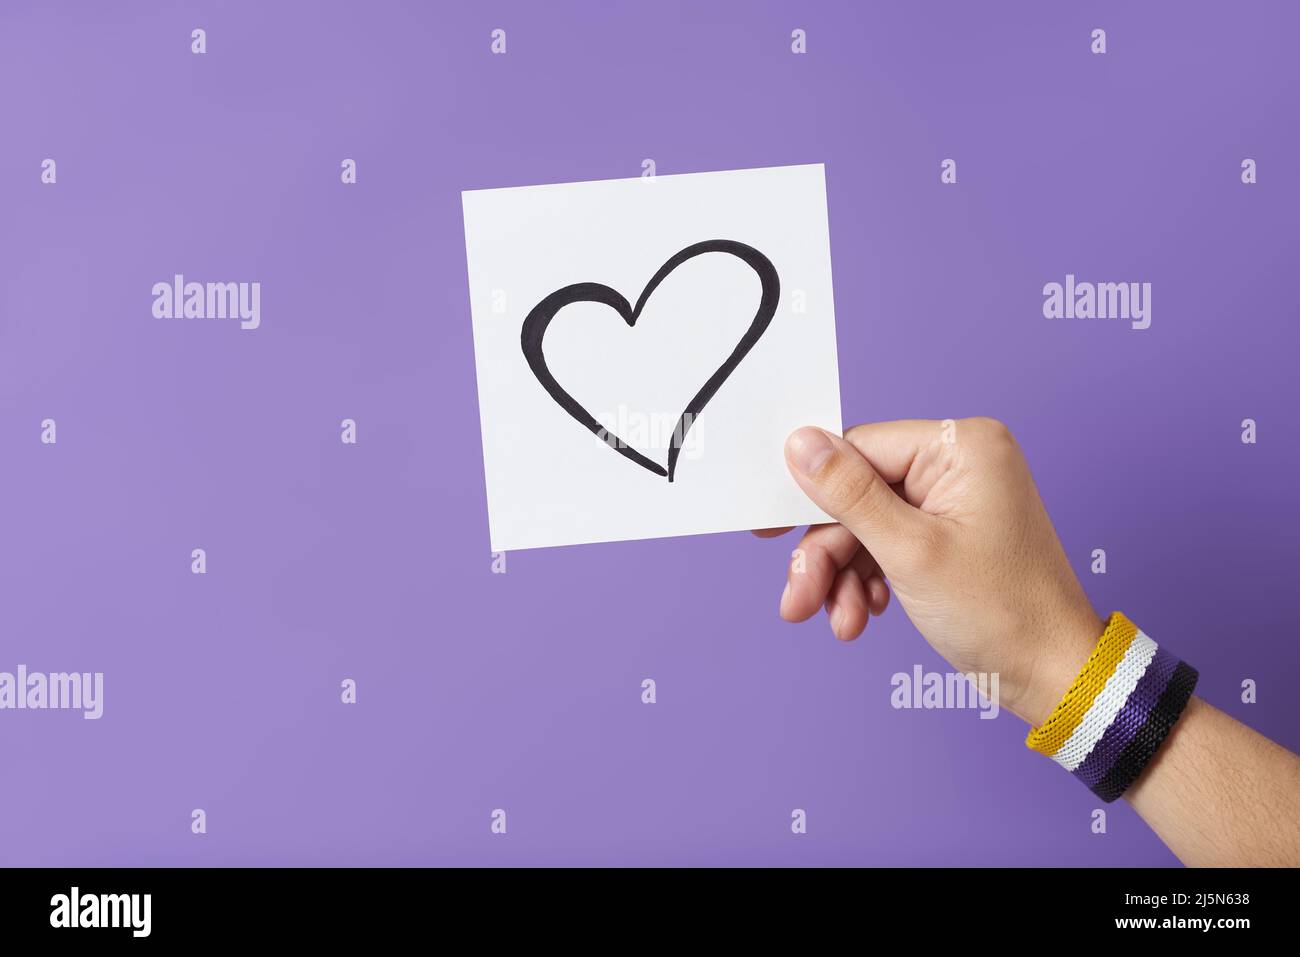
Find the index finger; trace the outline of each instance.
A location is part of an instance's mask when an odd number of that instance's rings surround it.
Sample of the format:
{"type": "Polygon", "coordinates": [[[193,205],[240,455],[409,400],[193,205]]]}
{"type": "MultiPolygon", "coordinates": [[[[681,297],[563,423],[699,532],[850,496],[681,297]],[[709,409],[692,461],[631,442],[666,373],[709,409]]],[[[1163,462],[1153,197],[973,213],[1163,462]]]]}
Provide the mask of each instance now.
{"type": "Polygon", "coordinates": [[[943,440],[945,425],[953,420],[935,420],[913,419],[860,424],[848,429],[843,437],[854,446],[888,484],[894,485],[904,481],[922,449],[943,440]]]}
{"type": "Polygon", "coordinates": [[[753,535],[762,538],[769,538],[781,536],[791,531],[795,526],[787,526],[787,527],[756,529],[751,530],[753,535]]]}

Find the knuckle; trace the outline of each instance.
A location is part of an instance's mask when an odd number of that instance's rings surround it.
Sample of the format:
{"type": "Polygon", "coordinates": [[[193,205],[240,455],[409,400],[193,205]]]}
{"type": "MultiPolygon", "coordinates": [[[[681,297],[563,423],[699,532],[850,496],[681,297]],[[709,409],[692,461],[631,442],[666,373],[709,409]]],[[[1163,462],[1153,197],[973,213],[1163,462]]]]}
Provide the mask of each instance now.
{"type": "Polygon", "coordinates": [[[979,437],[981,446],[997,456],[1013,452],[1018,452],[1019,446],[1010,427],[999,419],[988,417],[981,417],[970,420],[974,430],[979,437]]]}
{"type": "Polygon", "coordinates": [[[969,421],[976,427],[980,435],[991,441],[1005,441],[1012,438],[1011,430],[1006,424],[997,418],[989,417],[977,417],[969,421]]]}

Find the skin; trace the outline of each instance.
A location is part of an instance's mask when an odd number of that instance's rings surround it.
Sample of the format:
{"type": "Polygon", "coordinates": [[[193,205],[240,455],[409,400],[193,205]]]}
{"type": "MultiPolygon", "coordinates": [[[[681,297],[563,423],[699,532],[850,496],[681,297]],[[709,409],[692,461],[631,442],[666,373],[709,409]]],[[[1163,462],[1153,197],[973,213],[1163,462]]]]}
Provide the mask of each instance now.
{"type": "MultiPolygon", "coordinates": [[[[1047,717],[1079,671],[1105,628],[1068,562],[1019,447],[1009,430],[997,420],[977,418],[952,421],[913,420],[859,425],[840,437],[816,428],[798,429],[786,443],[786,459],[792,475],[808,497],[838,522],[809,528],[800,541],[779,606],[782,618],[804,622],[824,609],[836,638],[853,641],[896,598],[920,633],[958,672],[999,672],[1002,706],[1036,727],[1047,717]]],[[[1193,697],[1176,727],[1124,797],[1185,865],[1300,866],[1300,758],[1197,698],[1193,697]]],[[[757,530],[765,538],[791,529],[757,530]]]]}

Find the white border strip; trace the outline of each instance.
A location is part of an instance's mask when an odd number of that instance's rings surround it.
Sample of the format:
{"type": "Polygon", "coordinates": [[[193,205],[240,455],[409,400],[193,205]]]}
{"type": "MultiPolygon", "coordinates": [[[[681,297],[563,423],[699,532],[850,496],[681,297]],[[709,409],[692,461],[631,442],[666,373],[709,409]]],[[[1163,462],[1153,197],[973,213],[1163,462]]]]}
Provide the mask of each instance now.
{"type": "Polygon", "coordinates": [[[1084,761],[1119,713],[1155,656],[1157,644],[1142,632],[1138,631],[1116,668],[1088,709],[1071,735],[1053,755],[1053,760],[1072,772],[1084,761]]]}

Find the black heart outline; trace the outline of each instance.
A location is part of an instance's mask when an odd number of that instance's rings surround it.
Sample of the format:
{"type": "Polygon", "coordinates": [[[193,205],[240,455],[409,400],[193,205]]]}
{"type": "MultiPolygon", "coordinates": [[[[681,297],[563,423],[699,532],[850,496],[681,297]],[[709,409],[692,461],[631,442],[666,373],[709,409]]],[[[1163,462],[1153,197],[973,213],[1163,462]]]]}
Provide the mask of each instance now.
{"type": "Polygon", "coordinates": [[[612,447],[621,454],[654,473],[673,481],[677,459],[687,433],[705,406],[765,332],[775,313],[780,293],[779,276],[771,261],[757,249],[736,241],[719,239],[696,243],[673,255],[655,274],[643,290],[634,309],[617,290],[599,283],[586,282],[569,285],[549,294],[530,311],[524,321],[521,333],[521,348],[532,372],[552,398],[577,421],[608,444],[611,437],[617,441],[612,447]],[[755,317],[731,354],[709,378],[686,407],[674,428],[666,469],[634,449],[603,426],[559,385],[546,364],[542,346],[545,333],[552,319],[565,306],[580,302],[597,302],[613,308],[630,327],[634,327],[647,300],[661,282],[678,266],[694,257],[711,252],[722,252],[739,258],[754,270],[760,279],[762,291],[755,317]]]}

